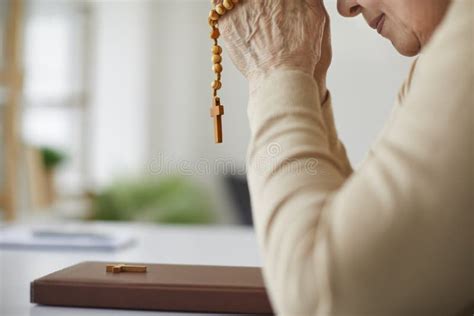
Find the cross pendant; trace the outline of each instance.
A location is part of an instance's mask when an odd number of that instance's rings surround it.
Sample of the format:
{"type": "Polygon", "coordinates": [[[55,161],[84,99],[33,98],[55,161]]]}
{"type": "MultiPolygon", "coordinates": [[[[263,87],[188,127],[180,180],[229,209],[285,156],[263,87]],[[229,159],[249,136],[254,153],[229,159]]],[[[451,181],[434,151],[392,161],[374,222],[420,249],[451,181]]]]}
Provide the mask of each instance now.
{"type": "Polygon", "coordinates": [[[215,143],[222,143],[223,138],[222,127],[222,117],[224,114],[224,106],[220,104],[220,98],[218,97],[214,97],[213,102],[213,104],[210,110],[210,114],[211,116],[214,120],[214,127],[215,143]]]}
{"type": "Polygon", "coordinates": [[[144,273],[147,271],[147,267],[142,265],[137,265],[117,264],[111,264],[106,266],[106,272],[118,273],[125,272],[129,272],[144,273]]]}

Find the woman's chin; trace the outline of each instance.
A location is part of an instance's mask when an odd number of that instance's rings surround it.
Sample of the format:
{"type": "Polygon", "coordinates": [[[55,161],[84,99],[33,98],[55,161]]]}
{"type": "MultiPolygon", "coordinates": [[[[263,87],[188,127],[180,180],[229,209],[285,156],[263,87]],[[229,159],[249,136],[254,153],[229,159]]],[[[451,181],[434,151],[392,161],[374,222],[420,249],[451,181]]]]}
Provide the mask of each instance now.
{"type": "Polygon", "coordinates": [[[390,39],[392,43],[392,44],[400,54],[407,57],[411,57],[415,56],[419,54],[421,50],[421,46],[418,41],[416,43],[412,42],[411,43],[403,42],[401,43],[398,41],[390,39]]]}

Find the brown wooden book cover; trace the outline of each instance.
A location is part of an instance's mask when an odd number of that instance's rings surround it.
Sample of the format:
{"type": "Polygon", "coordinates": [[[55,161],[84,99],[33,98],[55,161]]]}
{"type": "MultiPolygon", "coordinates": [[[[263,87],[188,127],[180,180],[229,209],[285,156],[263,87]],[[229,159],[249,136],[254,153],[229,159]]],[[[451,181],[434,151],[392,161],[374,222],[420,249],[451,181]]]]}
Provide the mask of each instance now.
{"type": "Polygon", "coordinates": [[[147,271],[143,273],[129,272],[111,273],[106,271],[107,262],[84,262],[47,275],[31,282],[31,302],[44,305],[79,307],[106,308],[198,312],[240,313],[255,314],[273,314],[265,288],[260,268],[252,267],[238,267],[183,265],[151,264],[139,264],[146,266],[147,271]]]}

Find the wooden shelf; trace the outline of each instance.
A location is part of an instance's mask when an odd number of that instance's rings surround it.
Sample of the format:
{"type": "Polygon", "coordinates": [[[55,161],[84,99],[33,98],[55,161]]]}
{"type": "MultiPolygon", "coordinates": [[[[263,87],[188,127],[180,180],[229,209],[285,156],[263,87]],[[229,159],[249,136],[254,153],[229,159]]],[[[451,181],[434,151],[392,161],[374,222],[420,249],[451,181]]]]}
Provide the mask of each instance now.
{"type": "Polygon", "coordinates": [[[19,128],[20,117],[21,112],[19,106],[22,88],[21,57],[21,32],[23,12],[23,0],[9,0],[9,9],[6,27],[4,31],[5,49],[5,61],[8,69],[0,69],[0,85],[5,86],[9,88],[9,93],[5,105],[5,110],[3,120],[0,124],[0,128],[4,129],[3,133],[4,155],[3,163],[0,167],[4,169],[5,180],[2,186],[0,194],[3,198],[2,200],[3,220],[10,221],[15,219],[18,206],[17,203],[18,180],[17,178],[19,166],[18,162],[19,152],[21,146],[19,128]]]}
{"type": "Polygon", "coordinates": [[[7,83],[8,82],[7,77],[6,71],[2,70],[0,70],[0,86],[5,86],[7,83]]]}

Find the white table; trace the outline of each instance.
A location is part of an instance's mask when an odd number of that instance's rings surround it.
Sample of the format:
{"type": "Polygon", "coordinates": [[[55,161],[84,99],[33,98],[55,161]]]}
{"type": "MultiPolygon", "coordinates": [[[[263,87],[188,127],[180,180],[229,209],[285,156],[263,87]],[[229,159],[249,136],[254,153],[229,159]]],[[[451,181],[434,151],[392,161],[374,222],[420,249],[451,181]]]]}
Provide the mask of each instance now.
{"type": "Polygon", "coordinates": [[[240,227],[193,227],[167,226],[136,224],[89,224],[98,227],[103,231],[129,231],[135,235],[138,242],[135,246],[114,252],[41,250],[0,250],[0,316],[24,316],[28,315],[37,316],[79,316],[118,315],[137,316],[154,314],[165,315],[191,315],[188,314],[119,310],[66,308],[31,305],[29,289],[31,281],[52,272],[83,261],[108,261],[162,263],[195,264],[224,265],[258,266],[260,262],[256,240],[252,229],[240,227]]]}

